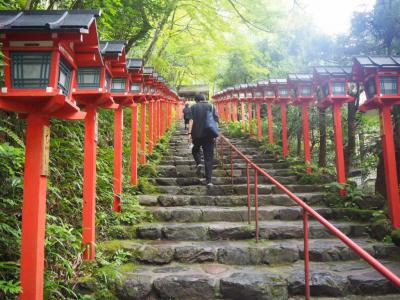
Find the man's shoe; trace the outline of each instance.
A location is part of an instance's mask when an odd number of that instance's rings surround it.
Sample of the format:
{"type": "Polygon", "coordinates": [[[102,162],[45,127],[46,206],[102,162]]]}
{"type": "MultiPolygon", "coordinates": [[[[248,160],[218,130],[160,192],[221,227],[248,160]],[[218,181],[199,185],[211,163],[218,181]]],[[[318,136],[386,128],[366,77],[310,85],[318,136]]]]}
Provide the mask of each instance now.
{"type": "Polygon", "coordinates": [[[209,182],[208,184],[207,182],[207,187],[210,187],[215,185],[211,182],[209,182]]]}

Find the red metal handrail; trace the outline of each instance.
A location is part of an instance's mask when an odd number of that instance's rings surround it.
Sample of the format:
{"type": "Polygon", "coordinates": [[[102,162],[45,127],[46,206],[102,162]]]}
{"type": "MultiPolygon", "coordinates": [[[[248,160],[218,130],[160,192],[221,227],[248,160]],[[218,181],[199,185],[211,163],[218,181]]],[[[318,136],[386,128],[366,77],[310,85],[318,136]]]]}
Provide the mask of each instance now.
{"type": "Polygon", "coordinates": [[[303,211],[304,246],[304,259],[305,281],[305,293],[306,299],[310,299],[310,292],[309,277],[310,273],[309,264],[309,255],[308,238],[309,229],[308,216],[310,215],[343,242],[361,258],[384,276],[396,286],[400,288],[400,278],[386,267],[337,228],[287,188],[262,169],[246,156],[227,139],[224,135],[220,134],[219,141],[220,141],[221,157],[220,155],[222,166],[223,164],[224,141],[229,146],[230,150],[231,176],[231,182],[233,182],[233,165],[232,150],[242,159],[246,162],[247,189],[248,195],[247,201],[248,209],[248,221],[250,224],[250,176],[249,172],[250,166],[254,171],[255,205],[256,239],[258,243],[259,238],[258,193],[258,174],[263,176],[286,194],[300,206],[302,207],[303,211]]]}

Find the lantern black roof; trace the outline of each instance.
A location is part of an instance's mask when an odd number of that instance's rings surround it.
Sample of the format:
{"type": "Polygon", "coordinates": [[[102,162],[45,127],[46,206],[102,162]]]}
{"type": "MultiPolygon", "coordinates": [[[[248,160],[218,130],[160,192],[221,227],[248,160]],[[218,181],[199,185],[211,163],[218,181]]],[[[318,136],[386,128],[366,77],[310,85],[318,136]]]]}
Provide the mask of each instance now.
{"type": "Polygon", "coordinates": [[[313,80],[313,76],[312,74],[302,73],[298,73],[294,74],[288,74],[288,81],[297,82],[304,82],[308,83],[309,82],[311,83],[313,80]]]}
{"type": "Polygon", "coordinates": [[[0,32],[11,31],[33,30],[38,31],[71,31],[86,32],[95,18],[100,16],[101,14],[100,10],[25,10],[21,11],[15,10],[4,10],[0,12],[0,32]]]}
{"type": "Polygon", "coordinates": [[[99,47],[102,55],[118,55],[122,53],[126,45],[126,41],[100,41],[99,47]]]}
{"type": "Polygon", "coordinates": [[[152,67],[144,67],[143,70],[143,74],[146,75],[152,75],[154,71],[154,68],[152,67]]]}
{"type": "Polygon", "coordinates": [[[250,88],[254,88],[257,87],[257,84],[252,83],[248,84],[249,89],[250,88]]]}
{"type": "Polygon", "coordinates": [[[352,75],[352,67],[350,66],[346,67],[336,66],[317,66],[319,67],[314,67],[314,72],[319,76],[341,77],[347,77],[352,75]]]}
{"type": "Polygon", "coordinates": [[[399,68],[400,66],[400,56],[357,56],[352,59],[363,67],[368,68],[399,68]]]}
{"type": "Polygon", "coordinates": [[[138,70],[142,68],[143,66],[143,61],[142,59],[134,58],[129,58],[127,64],[127,68],[131,70],[138,70]]]}
{"type": "Polygon", "coordinates": [[[275,85],[282,84],[287,84],[287,79],[285,78],[273,78],[269,79],[269,84],[275,85]]]}

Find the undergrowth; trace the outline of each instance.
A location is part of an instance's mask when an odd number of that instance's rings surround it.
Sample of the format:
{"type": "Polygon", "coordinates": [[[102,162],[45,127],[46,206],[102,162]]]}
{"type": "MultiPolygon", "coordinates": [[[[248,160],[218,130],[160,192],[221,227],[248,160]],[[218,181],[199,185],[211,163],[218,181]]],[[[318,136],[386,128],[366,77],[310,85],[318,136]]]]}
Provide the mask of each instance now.
{"type": "MultiPolygon", "coordinates": [[[[46,237],[45,248],[45,282],[44,293],[45,299],[77,299],[81,297],[74,292],[76,278],[84,275],[87,270],[97,271],[99,266],[114,266],[126,261],[128,254],[119,252],[117,256],[108,257],[99,252],[97,254],[96,269],[82,265],[81,233],[82,211],[83,144],[84,132],[84,122],[53,120],[51,128],[50,163],[50,175],[48,179],[46,237]]],[[[139,168],[139,185],[133,188],[129,182],[129,171],[131,146],[130,135],[130,110],[125,110],[123,162],[124,168],[124,191],[122,195],[122,212],[118,214],[112,212],[113,190],[112,182],[113,174],[113,111],[102,109],[99,113],[99,132],[97,162],[96,232],[98,241],[105,240],[113,227],[123,225],[134,225],[144,221],[151,221],[153,217],[140,206],[136,195],[150,192],[158,192],[148,179],[156,175],[156,167],[168,148],[169,133],[161,139],[154,149],[153,155],[147,155],[147,164],[139,168]]],[[[0,299],[16,299],[20,291],[19,280],[19,269],[23,180],[25,124],[14,115],[2,112],[0,120],[0,188],[0,299]]],[[[93,276],[102,277],[93,272],[93,276]]],[[[106,299],[104,296],[97,299],[106,299]]]]}

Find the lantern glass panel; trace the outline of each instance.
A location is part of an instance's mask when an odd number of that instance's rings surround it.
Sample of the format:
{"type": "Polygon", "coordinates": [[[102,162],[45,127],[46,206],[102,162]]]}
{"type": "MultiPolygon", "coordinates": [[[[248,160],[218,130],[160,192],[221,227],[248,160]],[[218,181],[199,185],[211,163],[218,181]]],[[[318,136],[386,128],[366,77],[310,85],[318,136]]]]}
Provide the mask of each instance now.
{"type": "Polygon", "coordinates": [[[240,99],[245,98],[245,93],[240,93],[239,96],[239,98],[242,98],[240,99]]]}
{"type": "Polygon", "coordinates": [[[131,84],[131,92],[138,93],[142,92],[141,91],[141,84],[139,83],[135,83],[131,84]]]}
{"type": "Polygon", "coordinates": [[[252,98],[253,97],[252,93],[246,93],[246,97],[248,98],[252,98]]]}
{"type": "Polygon", "coordinates": [[[59,69],[58,84],[58,88],[61,89],[61,90],[64,95],[68,95],[70,89],[70,85],[72,74],[72,69],[71,67],[65,60],[61,59],[60,62],[59,69]]]}
{"type": "Polygon", "coordinates": [[[256,92],[255,93],[255,97],[262,97],[262,95],[263,97],[262,92],[258,91],[256,92]]]}
{"type": "Polygon", "coordinates": [[[345,82],[332,82],[332,95],[346,95],[346,86],[345,82]]]}
{"type": "Polygon", "coordinates": [[[11,52],[11,73],[12,87],[19,89],[26,89],[45,88],[49,85],[50,68],[51,56],[51,52],[11,52]]]}
{"type": "Polygon", "coordinates": [[[152,85],[150,88],[150,90],[151,94],[155,94],[155,87],[152,85]]]}
{"type": "Polygon", "coordinates": [[[84,67],[86,68],[79,68],[78,71],[78,88],[84,89],[99,88],[100,86],[100,68],[88,67],[84,67]]]}
{"type": "Polygon", "coordinates": [[[380,93],[383,95],[397,95],[398,93],[398,78],[395,76],[384,76],[380,78],[380,93]]]}
{"type": "Polygon", "coordinates": [[[124,78],[113,78],[112,81],[111,91],[114,92],[125,92],[126,86],[126,79],[124,78]]]}
{"type": "Polygon", "coordinates": [[[301,86],[300,91],[300,96],[311,96],[311,87],[309,86],[301,86]]]}
{"type": "Polygon", "coordinates": [[[376,91],[375,78],[373,77],[366,82],[365,91],[367,95],[368,98],[372,98],[376,93],[376,91]]]}
{"type": "Polygon", "coordinates": [[[279,88],[278,93],[280,97],[287,97],[288,95],[288,89],[286,88],[279,88]]]}
{"type": "Polygon", "coordinates": [[[266,93],[268,97],[274,97],[275,96],[274,91],[270,90],[267,90],[267,93],[266,93]]]}
{"type": "Polygon", "coordinates": [[[146,95],[149,91],[149,89],[147,85],[145,85],[144,88],[144,92],[146,95]]]}

